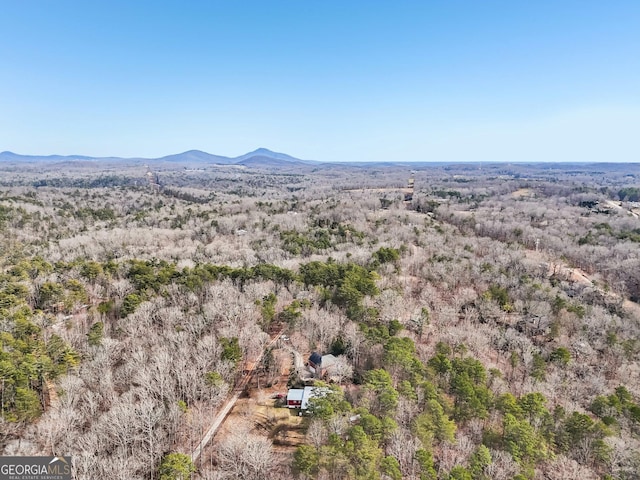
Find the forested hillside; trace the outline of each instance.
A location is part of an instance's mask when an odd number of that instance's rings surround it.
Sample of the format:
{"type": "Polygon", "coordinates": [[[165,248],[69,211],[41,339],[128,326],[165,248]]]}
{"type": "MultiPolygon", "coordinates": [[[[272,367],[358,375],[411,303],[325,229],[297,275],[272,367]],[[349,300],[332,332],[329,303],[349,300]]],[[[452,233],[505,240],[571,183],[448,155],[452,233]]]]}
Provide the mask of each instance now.
{"type": "Polygon", "coordinates": [[[72,456],[77,479],[249,478],[378,479],[636,479],[640,470],[640,173],[637,164],[621,170],[604,166],[473,166],[383,167],[308,166],[289,174],[223,166],[193,170],[162,165],[103,168],[71,163],[64,169],[3,165],[0,174],[0,448],[4,455],[51,454],[72,456]],[[302,421],[303,441],[290,449],[279,447],[272,433],[248,424],[241,442],[214,436],[206,462],[192,464],[190,456],[214,414],[276,332],[287,336],[281,353],[318,351],[334,354],[341,365],[339,378],[325,384],[327,395],[314,399],[302,421]],[[404,194],[408,177],[416,178],[412,198],[404,194]]]}

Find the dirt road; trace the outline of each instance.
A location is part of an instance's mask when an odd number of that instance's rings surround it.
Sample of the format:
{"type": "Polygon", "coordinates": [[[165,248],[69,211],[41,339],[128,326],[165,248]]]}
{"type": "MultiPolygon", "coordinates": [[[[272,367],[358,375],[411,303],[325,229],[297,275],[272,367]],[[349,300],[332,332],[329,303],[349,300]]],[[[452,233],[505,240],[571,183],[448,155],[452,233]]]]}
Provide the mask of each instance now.
{"type": "Polygon", "coordinates": [[[560,274],[571,281],[595,288],[604,295],[617,300],[621,300],[624,309],[628,312],[640,318],[640,305],[611,291],[607,291],[600,287],[596,286],[596,279],[582,270],[578,268],[570,266],[558,259],[532,250],[524,250],[526,257],[540,263],[546,263],[548,267],[548,275],[560,274]]]}
{"type": "Polygon", "coordinates": [[[195,464],[206,446],[211,440],[230,412],[241,395],[244,389],[250,380],[256,368],[259,364],[264,354],[269,348],[273,347],[282,335],[282,330],[275,335],[275,336],[265,347],[253,363],[252,368],[245,374],[243,378],[236,386],[231,393],[231,395],[221,409],[214,418],[211,425],[204,435],[200,442],[191,455],[192,462],[195,464]]]}

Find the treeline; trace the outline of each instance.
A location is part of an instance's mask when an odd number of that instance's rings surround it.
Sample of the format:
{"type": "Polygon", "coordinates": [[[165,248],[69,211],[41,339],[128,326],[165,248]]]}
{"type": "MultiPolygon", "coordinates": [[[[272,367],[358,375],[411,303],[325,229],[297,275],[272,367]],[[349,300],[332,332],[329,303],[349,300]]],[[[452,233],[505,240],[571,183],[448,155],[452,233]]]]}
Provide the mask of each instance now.
{"type": "Polygon", "coordinates": [[[280,239],[282,242],[282,248],[290,254],[308,256],[313,253],[315,253],[332,248],[339,244],[350,242],[357,244],[362,244],[365,234],[348,225],[343,225],[336,222],[323,222],[321,218],[315,221],[316,227],[307,232],[303,233],[296,230],[287,230],[280,232],[280,239]]]}
{"type": "Polygon", "coordinates": [[[399,250],[383,247],[374,253],[367,267],[352,263],[338,263],[329,258],[327,262],[312,262],[300,265],[298,272],[266,263],[248,267],[232,267],[223,265],[201,264],[192,268],[186,267],[181,270],[174,264],[166,261],[150,260],[146,261],[138,260],[130,260],[126,276],[137,290],[124,298],[122,314],[126,315],[133,312],[138,304],[160,292],[162,288],[174,283],[192,292],[197,292],[210,282],[228,279],[242,290],[247,283],[253,281],[273,281],[276,285],[288,288],[294,281],[307,285],[323,287],[323,299],[344,308],[351,319],[361,319],[366,313],[361,301],[367,296],[373,296],[379,293],[375,284],[376,277],[375,268],[382,264],[394,261],[399,258],[399,250]]]}
{"type": "Polygon", "coordinates": [[[67,188],[86,188],[91,189],[111,187],[126,187],[141,186],[146,184],[146,179],[115,175],[106,175],[95,178],[84,178],[62,177],[42,179],[37,180],[31,183],[32,186],[37,188],[44,187],[67,188]]]}
{"type": "Polygon", "coordinates": [[[12,422],[32,421],[42,413],[45,401],[47,382],[55,379],[72,368],[77,367],[80,361],[80,355],[56,334],[49,335],[45,342],[41,325],[43,318],[42,312],[36,314],[28,304],[29,287],[25,284],[29,277],[25,268],[17,267],[0,274],[0,412],[3,419],[12,422]]]}
{"type": "Polygon", "coordinates": [[[619,200],[623,201],[636,202],[640,202],[640,188],[636,187],[624,187],[617,192],[619,200]]]}

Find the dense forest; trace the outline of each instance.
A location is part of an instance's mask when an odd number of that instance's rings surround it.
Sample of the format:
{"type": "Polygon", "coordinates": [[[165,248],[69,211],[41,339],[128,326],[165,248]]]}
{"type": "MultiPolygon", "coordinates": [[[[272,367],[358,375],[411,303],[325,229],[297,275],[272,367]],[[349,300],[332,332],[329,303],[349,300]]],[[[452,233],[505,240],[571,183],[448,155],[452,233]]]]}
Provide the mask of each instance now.
{"type": "Polygon", "coordinates": [[[305,166],[287,170],[162,164],[101,165],[71,161],[60,165],[0,165],[0,449],[4,455],[71,455],[75,479],[265,478],[470,480],[487,479],[638,479],[640,470],[640,173],[639,165],[461,165],[305,166]],[[208,463],[193,463],[190,455],[216,411],[241,379],[243,371],[265,348],[276,330],[287,335],[290,351],[332,353],[341,363],[338,381],[316,382],[327,394],[314,399],[302,421],[303,439],[290,449],[277,446],[273,436],[248,422],[236,434],[212,439],[208,463]]]}

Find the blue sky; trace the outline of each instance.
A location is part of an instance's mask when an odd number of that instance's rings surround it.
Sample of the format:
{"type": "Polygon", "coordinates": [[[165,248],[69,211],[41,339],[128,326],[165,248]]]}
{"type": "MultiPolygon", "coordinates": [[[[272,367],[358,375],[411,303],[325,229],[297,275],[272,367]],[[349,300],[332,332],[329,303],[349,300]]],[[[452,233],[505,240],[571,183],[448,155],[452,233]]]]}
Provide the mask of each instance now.
{"type": "Polygon", "coordinates": [[[436,1],[267,1],[36,1],[0,0],[0,149],[31,154],[74,154],[154,157],[195,148],[232,157],[262,146],[306,159],[338,161],[640,161],[640,1],[436,1]]]}

